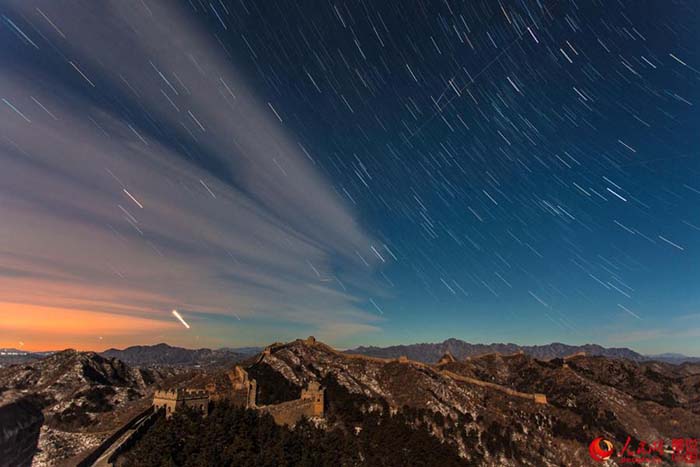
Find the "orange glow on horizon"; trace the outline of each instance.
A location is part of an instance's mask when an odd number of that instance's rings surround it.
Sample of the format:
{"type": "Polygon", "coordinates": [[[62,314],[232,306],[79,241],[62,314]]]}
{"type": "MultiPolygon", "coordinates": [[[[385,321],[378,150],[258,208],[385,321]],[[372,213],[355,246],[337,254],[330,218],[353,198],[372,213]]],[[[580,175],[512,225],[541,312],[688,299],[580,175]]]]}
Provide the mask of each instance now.
{"type": "Polygon", "coordinates": [[[4,302],[0,302],[0,347],[19,348],[23,342],[22,350],[34,351],[49,350],[58,350],[69,347],[81,350],[102,350],[106,347],[133,343],[134,336],[140,334],[157,334],[178,328],[177,323],[152,319],[96,311],[4,302]]]}

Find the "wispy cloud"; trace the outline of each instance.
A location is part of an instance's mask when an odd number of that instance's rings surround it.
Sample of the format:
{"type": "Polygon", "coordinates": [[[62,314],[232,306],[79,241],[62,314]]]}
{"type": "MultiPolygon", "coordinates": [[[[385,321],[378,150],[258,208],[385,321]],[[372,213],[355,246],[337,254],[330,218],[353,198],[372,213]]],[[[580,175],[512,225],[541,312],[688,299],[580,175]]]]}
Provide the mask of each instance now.
{"type": "MultiPolygon", "coordinates": [[[[164,322],[163,329],[171,328],[173,307],[195,313],[263,319],[279,323],[299,323],[332,336],[376,330],[379,318],[362,307],[370,296],[381,294],[371,278],[377,259],[370,248],[375,244],[302,149],[301,143],[285,129],[285,117],[278,107],[253,93],[220,44],[192,25],[181,10],[167,2],[102,2],[67,11],[58,3],[21,1],[6,4],[4,11],[33,42],[3,29],[3,44],[13,44],[0,52],[0,89],[5,103],[0,105],[0,294],[6,302],[131,316],[136,329],[144,319],[164,322]]],[[[31,342],[32,326],[13,328],[13,338],[31,342]]],[[[6,323],[19,317],[8,305],[2,309],[6,323]]]]}

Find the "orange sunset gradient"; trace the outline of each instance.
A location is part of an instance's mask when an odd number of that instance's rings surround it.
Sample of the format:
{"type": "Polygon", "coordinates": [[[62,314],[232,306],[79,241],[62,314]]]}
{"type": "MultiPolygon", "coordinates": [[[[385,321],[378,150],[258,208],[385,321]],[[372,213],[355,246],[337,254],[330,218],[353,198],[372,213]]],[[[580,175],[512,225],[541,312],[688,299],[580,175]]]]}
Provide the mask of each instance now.
{"type": "Polygon", "coordinates": [[[0,302],[0,347],[19,348],[30,351],[55,350],[70,348],[81,350],[102,350],[107,347],[123,347],[134,344],[135,337],[143,334],[154,335],[170,330],[176,330],[180,327],[178,323],[104,312],[27,304],[0,302]]]}

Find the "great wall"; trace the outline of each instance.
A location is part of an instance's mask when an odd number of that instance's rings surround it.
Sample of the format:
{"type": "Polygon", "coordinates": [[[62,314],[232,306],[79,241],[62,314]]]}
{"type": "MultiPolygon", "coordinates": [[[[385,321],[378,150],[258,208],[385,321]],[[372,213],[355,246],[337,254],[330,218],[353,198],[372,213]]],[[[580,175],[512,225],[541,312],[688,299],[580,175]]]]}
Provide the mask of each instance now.
{"type": "MultiPolygon", "coordinates": [[[[323,343],[317,341],[312,336],[302,341],[307,345],[317,347],[326,351],[345,358],[361,360],[379,363],[389,363],[396,362],[409,365],[413,365],[436,373],[451,379],[457,381],[497,390],[511,396],[530,400],[540,404],[547,404],[547,399],[545,394],[537,393],[523,393],[501,385],[469,377],[463,376],[441,368],[443,365],[456,361],[452,355],[448,353],[440,359],[438,363],[434,365],[430,365],[419,361],[411,360],[404,356],[397,358],[398,359],[374,357],[358,354],[343,353],[323,343]]],[[[566,358],[565,360],[586,354],[581,352],[566,358]]],[[[287,344],[273,344],[278,348],[287,344]]],[[[518,352],[513,355],[519,355],[523,352],[518,352]]],[[[472,359],[467,356],[467,360],[472,359]]],[[[269,347],[264,350],[268,351],[269,347]]]]}
{"type": "MultiPolygon", "coordinates": [[[[136,426],[120,438],[113,435],[115,440],[105,442],[86,458],[81,466],[98,465],[110,465],[123,450],[134,443],[150,425],[156,416],[162,413],[168,418],[186,406],[198,410],[206,416],[210,401],[229,400],[233,405],[269,413],[277,424],[292,426],[304,417],[311,418],[323,418],[325,413],[324,397],[325,392],[316,381],[312,381],[302,390],[300,399],[275,404],[257,405],[257,382],[249,377],[248,372],[238,364],[226,373],[231,386],[224,389],[213,383],[208,384],[205,389],[184,388],[154,391],[153,402],[148,415],[142,414],[120,429],[123,432],[132,425],[136,426]],[[91,460],[101,456],[96,462],[91,460]]],[[[343,353],[321,342],[311,336],[306,339],[298,339],[289,343],[275,343],[265,348],[253,364],[263,361],[265,357],[293,343],[299,343],[325,351],[345,359],[358,360],[382,364],[397,363],[414,366],[460,383],[470,384],[499,391],[510,396],[528,400],[538,404],[547,404],[546,394],[520,392],[498,384],[460,375],[443,368],[446,364],[457,362],[448,352],[437,364],[432,365],[408,359],[405,355],[398,358],[384,358],[355,354],[343,353]]],[[[565,362],[581,353],[564,358],[565,362]]]]}
{"type": "Polygon", "coordinates": [[[208,384],[206,389],[182,389],[162,391],[155,391],[153,398],[153,406],[156,411],[162,410],[167,418],[171,417],[174,412],[185,407],[193,408],[207,415],[209,401],[226,400],[237,406],[269,413],[278,425],[295,425],[302,417],[313,418],[322,418],[324,414],[324,391],[317,382],[313,381],[308,384],[307,388],[302,389],[300,398],[275,404],[257,405],[257,382],[250,378],[246,370],[239,366],[235,367],[226,373],[230,383],[230,387],[222,388],[213,383],[208,384]]]}
{"type": "MultiPolygon", "coordinates": [[[[156,410],[163,409],[168,418],[181,407],[192,407],[206,414],[209,401],[225,399],[229,400],[235,405],[269,413],[278,424],[293,425],[303,417],[324,417],[324,390],[315,382],[311,382],[307,388],[303,390],[299,399],[284,402],[277,404],[257,405],[257,382],[249,377],[247,371],[240,366],[236,366],[226,373],[231,384],[231,389],[222,389],[211,383],[205,389],[182,389],[167,391],[158,391],[154,394],[153,405],[156,410]]],[[[411,360],[403,355],[397,359],[373,357],[364,355],[343,353],[323,343],[317,341],[313,336],[303,340],[299,339],[291,343],[302,343],[307,346],[313,347],[346,359],[366,361],[385,364],[395,362],[418,367],[457,382],[466,383],[499,391],[510,396],[530,400],[539,404],[547,404],[546,395],[539,393],[524,393],[498,384],[464,376],[442,368],[445,365],[456,361],[448,352],[437,364],[433,365],[411,360]]],[[[290,344],[274,343],[264,349],[255,363],[259,363],[267,356],[290,344]]]]}

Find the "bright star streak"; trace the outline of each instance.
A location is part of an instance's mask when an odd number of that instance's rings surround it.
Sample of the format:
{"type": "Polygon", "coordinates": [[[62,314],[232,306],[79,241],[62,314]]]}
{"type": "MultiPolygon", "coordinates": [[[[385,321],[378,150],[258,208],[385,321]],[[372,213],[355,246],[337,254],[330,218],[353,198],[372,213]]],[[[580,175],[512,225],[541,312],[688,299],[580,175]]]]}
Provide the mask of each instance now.
{"type": "Polygon", "coordinates": [[[188,329],[190,328],[189,324],[187,323],[179,313],[177,310],[172,310],[172,314],[188,329]]]}

